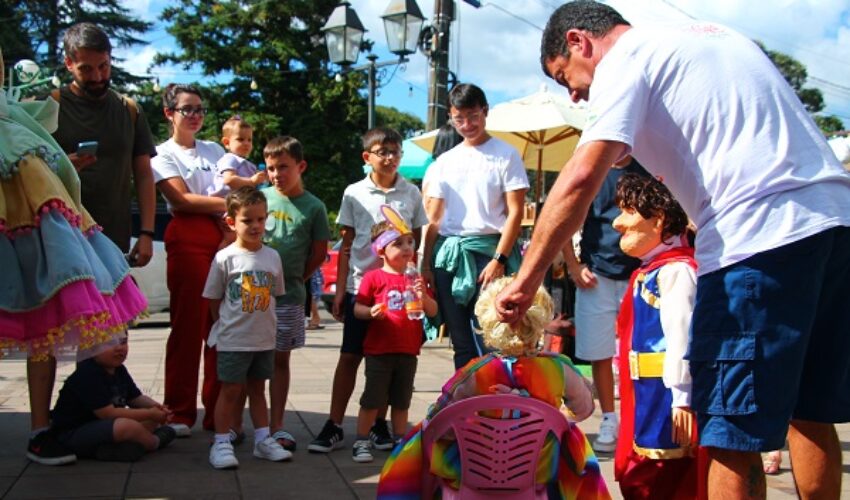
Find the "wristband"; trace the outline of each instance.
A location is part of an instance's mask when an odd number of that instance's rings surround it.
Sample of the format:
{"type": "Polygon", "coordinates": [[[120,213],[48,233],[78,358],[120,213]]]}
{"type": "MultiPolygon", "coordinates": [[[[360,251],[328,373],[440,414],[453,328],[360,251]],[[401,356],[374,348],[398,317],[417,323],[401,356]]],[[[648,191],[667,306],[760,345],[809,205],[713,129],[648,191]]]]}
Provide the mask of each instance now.
{"type": "Polygon", "coordinates": [[[503,266],[505,266],[507,262],[508,258],[507,256],[498,252],[497,252],[493,255],[493,259],[503,266]]]}
{"type": "Polygon", "coordinates": [[[143,230],[139,230],[139,236],[147,236],[154,240],[155,237],[155,232],[151,230],[147,230],[141,229],[143,230]]]}

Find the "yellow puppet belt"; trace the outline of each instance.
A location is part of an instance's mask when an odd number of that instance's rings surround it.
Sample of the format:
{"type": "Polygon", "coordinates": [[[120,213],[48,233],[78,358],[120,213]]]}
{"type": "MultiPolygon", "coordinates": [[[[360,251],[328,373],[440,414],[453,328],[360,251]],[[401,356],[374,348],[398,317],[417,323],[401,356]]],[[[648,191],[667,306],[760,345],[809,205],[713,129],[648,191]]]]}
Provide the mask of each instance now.
{"type": "Polygon", "coordinates": [[[630,378],[634,380],[645,378],[661,378],[663,374],[663,368],[665,356],[664,352],[653,353],[629,351],[628,355],[629,361],[630,378]]]}

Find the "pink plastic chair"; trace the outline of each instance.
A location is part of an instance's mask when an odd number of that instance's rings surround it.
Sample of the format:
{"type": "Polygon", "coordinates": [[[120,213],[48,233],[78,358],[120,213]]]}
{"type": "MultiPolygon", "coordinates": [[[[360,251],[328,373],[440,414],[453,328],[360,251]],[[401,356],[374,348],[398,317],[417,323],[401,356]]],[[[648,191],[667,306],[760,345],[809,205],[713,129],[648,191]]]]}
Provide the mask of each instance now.
{"type": "Polygon", "coordinates": [[[443,499],[458,498],[465,500],[488,499],[499,497],[518,499],[546,498],[545,485],[536,485],[535,478],[539,456],[548,432],[552,431],[560,439],[571,426],[565,416],[552,406],[537,399],[509,394],[476,396],[454,402],[438,413],[423,429],[422,446],[424,455],[423,478],[423,498],[432,498],[437,479],[429,473],[432,444],[451,429],[458,443],[461,466],[461,483],[459,492],[446,484],[442,485],[443,499]],[[504,418],[494,418],[486,415],[494,410],[504,418]]]}

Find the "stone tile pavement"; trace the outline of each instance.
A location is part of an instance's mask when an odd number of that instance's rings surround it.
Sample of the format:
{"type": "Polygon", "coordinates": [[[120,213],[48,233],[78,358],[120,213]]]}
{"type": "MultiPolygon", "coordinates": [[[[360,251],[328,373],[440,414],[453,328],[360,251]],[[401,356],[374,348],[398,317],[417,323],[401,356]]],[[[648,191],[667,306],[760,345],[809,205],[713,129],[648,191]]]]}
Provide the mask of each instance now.
{"type": "MultiPolygon", "coordinates": [[[[206,457],[211,434],[196,426],[192,438],[176,440],[169,448],[131,464],[82,461],[70,466],[50,467],[29,463],[24,456],[29,427],[24,358],[11,357],[0,361],[0,435],[4,444],[0,449],[0,497],[12,499],[27,498],[106,498],[279,499],[374,498],[379,470],[388,453],[376,451],[376,461],[371,464],[357,464],[350,459],[350,450],[362,381],[360,376],[344,425],[347,447],[327,455],[307,453],[306,446],[322,427],[329,407],[330,388],[341,338],[341,324],[326,320],[324,330],[309,331],[307,346],[292,355],[293,381],[288,402],[285,426],[297,439],[299,448],[291,462],[272,463],[254,459],[248,442],[236,449],[241,466],[235,471],[215,471],[209,465],[206,457]]],[[[168,331],[167,315],[154,315],[131,332],[128,368],[143,391],[158,400],[163,398],[164,346],[168,331]]],[[[410,419],[418,419],[438,394],[443,382],[453,372],[449,342],[426,346],[420,358],[410,419]]],[[[769,499],[795,498],[792,477],[787,468],[788,456],[785,452],[783,474],[768,478],[769,499]]],[[[844,475],[842,496],[850,499],[850,424],[838,427],[843,449],[844,475]]],[[[600,461],[612,493],[619,498],[613,478],[611,456],[601,454],[600,461]]],[[[599,427],[599,410],[593,417],[579,426],[592,438],[599,427]]],[[[56,392],[73,366],[60,366],[56,392]]],[[[250,426],[246,411],[246,427],[250,426]]]]}

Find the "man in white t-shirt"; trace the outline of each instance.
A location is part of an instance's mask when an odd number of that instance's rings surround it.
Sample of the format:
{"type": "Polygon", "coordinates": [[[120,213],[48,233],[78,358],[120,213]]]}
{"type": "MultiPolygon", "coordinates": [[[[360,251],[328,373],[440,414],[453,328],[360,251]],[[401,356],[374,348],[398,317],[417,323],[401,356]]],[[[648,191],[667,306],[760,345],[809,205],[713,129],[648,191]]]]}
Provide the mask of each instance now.
{"type": "Polygon", "coordinates": [[[563,5],[552,16],[542,37],[541,60],[545,73],[570,90],[573,100],[589,100],[590,117],[579,146],[552,189],[517,279],[496,301],[503,320],[513,322],[525,312],[548,264],[578,227],[609,166],[629,153],[665,182],[697,226],[696,255],[699,265],[698,288],[688,355],[693,377],[693,405],[697,415],[701,444],[709,448],[709,496],[764,497],[766,489],[758,452],[782,447],[788,433],[798,490],[803,497],[837,498],[841,479],[841,453],[833,423],[850,421],[850,337],[845,330],[850,314],[840,293],[850,278],[850,181],[796,95],[756,44],[725,27],[702,23],[676,27],[632,28],[616,11],[600,3],[582,0],[563,5]]]}

